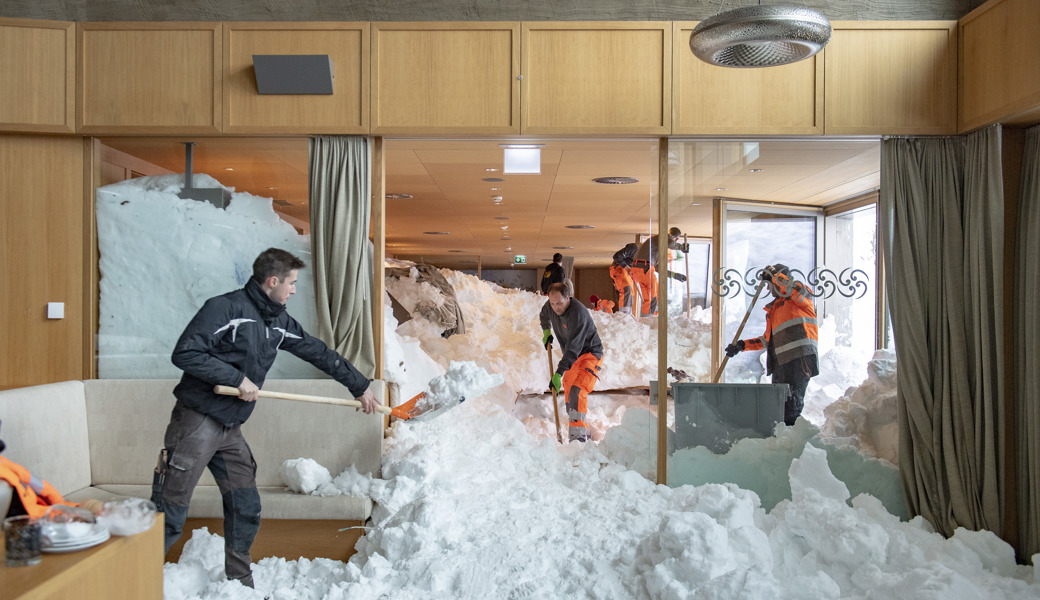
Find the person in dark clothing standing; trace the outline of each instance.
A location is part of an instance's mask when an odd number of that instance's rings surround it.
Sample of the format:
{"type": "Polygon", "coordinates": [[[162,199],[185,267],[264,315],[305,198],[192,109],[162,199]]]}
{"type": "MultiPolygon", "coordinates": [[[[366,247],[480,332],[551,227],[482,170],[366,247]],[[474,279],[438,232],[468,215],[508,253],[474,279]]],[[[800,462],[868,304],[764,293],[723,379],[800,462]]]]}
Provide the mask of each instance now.
{"type": "Polygon", "coordinates": [[[564,269],[562,265],[563,259],[563,255],[559,253],[555,253],[553,257],[553,262],[546,266],[543,274],[540,286],[543,295],[547,295],[549,286],[555,283],[562,283],[566,277],[564,269]]]}
{"type": "Polygon", "coordinates": [[[804,405],[804,397],[810,378],[819,374],[818,357],[818,326],[815,308],[802,283],[791,280],[789,267],[779,263],[765,267],[760,277],[767,282],[774,300],[766,305],[766,329],[761,337],[745,340],[740,340],[727,346],[725,350],[727,357],[734,357],[738,352],[767,349],[767,374],[772,374],[772,384],[786,383],[790,386],[785,404],[784,419],[786,425],[792,426],[800,415],[804,405]]]}
{"type": "Polygon", "coordinates": [[[182,332],[172,355],[172,363],[184,372],[173,391],[175,402],[156,473],[152,499],[165,514],[165,552],[180,538],[193,490],[206,467],[211,471],[221,492],[224,507],[225,567],[226,576],[252,588],[250,549],[260,524],[261,505],[255,481],[256,464],[241,431],[241,425],[248,419],[279,349],[284,349],[317,367],[348,388],[354,398],[362,402],[364,413],[372,413],[378,404],[366,377],[322,341],[309,335],[286,311],[285,302],[295,293],[298,271],[306,264],[288,251],[272,248],[260,253],[253,265],[253,275],[244,288],[208,299],[182,332]],[[238,387],[239,397],[215,394],[214,385],[238,387]]]}
{"type": "Polygon", "coordinates": [[[568,286],[564,283],[556,283],[548,287],[548,298],[540,312],[540,324],[543,330],[543,344],[547,349],[553,341],[553,331],[560,342],[563,355],[550,382],[550,388],[564,393],[569,421],[569,441],[586,441],[590,438],[586,419],[588,394],[593,391],[601,368],[603,351],[597,329],[587,308],[571,296],[568,286]]]}

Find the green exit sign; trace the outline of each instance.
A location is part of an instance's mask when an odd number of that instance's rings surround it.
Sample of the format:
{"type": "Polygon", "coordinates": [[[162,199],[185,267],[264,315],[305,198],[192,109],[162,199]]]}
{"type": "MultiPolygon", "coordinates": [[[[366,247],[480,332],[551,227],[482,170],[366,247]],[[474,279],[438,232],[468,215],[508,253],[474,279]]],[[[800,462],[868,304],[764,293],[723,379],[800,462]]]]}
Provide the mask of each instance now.
{"type": "Polygon", "coordinates": [[[514,263],[517,264],[526,264],[526,256],[524,255],[515,255],[514,258],[514,263]]]}

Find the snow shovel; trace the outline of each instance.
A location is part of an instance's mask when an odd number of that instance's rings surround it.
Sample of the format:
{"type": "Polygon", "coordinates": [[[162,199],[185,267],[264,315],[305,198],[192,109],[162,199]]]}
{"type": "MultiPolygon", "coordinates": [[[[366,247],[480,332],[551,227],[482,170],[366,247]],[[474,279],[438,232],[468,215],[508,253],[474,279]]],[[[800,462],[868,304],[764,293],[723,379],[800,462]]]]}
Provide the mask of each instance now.
{"type": "MultiPolygon", "coordinates": [[[[259,390],[258,397],[347,406],[359,408],[363,406],[359,400],[267,391],[259,390]]],[[[382,405],[376,405],[376,411],[403,420],[419,417],[433,407],[417,407],[417,403],[426,396],[424,391],[403,404],[393,408],[382,405]]],[[[213,388],[216,393],[225,395],[240,396],[239,389],[228,386],[218,385],[213,388]]]]}
{"type": "MultiPolygon", "coordinates": [[[[550,385],[552,392],[554,412],[556,433],[557,433],[558,443],[562,444],[562,435],[560,431],[560,424],[558,406],[558,391],[550,385]]],[[[551,343],[547,345],[549,365],[550,375],[550,381],[555,373],[552,357],[552,346],[551,343]]]]}
{"type": "MultiPolygon", "coordinates": [[[[740,338],[741,333],[761,292],[767,281],[763,280],[759,283],[751,304],[749,306],[735,334],[731,344],[735,344],[740,338]]],[[[728,361],[729,356],[724,356],[719,368],[712,379],[712,383],[717,383],[728,361]]]]}

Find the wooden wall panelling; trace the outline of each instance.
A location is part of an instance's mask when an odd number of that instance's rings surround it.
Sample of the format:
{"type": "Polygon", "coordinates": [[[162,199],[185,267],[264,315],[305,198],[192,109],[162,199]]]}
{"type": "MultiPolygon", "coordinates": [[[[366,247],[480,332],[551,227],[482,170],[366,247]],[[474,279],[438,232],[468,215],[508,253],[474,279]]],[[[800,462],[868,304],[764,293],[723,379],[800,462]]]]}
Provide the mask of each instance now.
{"type": "Polygon", "coordinates": [[[832,39],[824,51],[825,71],[825,133],[829,135],[856,134],[948,134],[956,132],[957,66],[956,21],[888,22],[849,22],[834,22],[832,39]]]}
{"type": "Polygon", "coordinates": [[[769,68],[728,68],[711,65],[700,60],[690,51],[689,38],[697,22],[675,22],[673,36],[673,87],[672,102],[674,134],[811,135],[823,133],[824,70],[822,53],[792,64],[769,68]]]}
{"type": "Polygon", "coordinates": [[[228,23],[224,25],[224,109],[223,132],[228,133],[251,133],[364,134],[369,132],[369,23],[322,22],[318,23],[228,23]],[[262,95],[258,93],[252,58],[253,54],[314,54],[329,55],[333,63],[333,94],[275,95],[262,95]]]}
{"type": "Polygon", "coordinates": [[[966,131],[997,122],[1016,125],[1026,125],[1040,122],[1040,36],[1036,33],[1040,20],[1040,3],[1035,0],[994,0],[983,5],[960,20],[960,38],[959,131],[966,131]]]}
{"type": "Polygon", "coordinates": [[[520,132],[519,22],[428,22],[418,23],[386,22],[372,24],[372,100],[372,134],[404,133],[409,134],[454,133],[515,134],[520,132]]]}
{"type": "Polygon", "coordinates": [[[670,22],[524,22],[522,28],[522,116],[522,132],[526,134],[558,133],[565,134],[666,134],[671,132],[672,72],[672,26],[670,22]]]}
{"type": "Polygon", "coordinates": [[[219,23],[172,22],[168,23],[83,23],[78,26],[78,77],[77,128],[82,133],[218,133],[221,128],[222,29],[219,23]]]}
{"type": "Polygon", "coordinates": [[[70,133],[74,131],[75,81],[75,23],[59,21],[44,21],[0,18],[0,84],[0,130],[51,133],[70,133]]]}
{"type": "Polygon", "coordinates": [[[7,282],[0,307],[0,388],[10,388],[83,378],[85,273],[84,238],[86,227],[84,206],[84,141],[79,137],[2,134],[0,139],[0,209],[4,216],[0,222],[0,280],[7,282]],[[47,302],[64,302],[64,316],[61,320],[47,319],[47,302]]]}

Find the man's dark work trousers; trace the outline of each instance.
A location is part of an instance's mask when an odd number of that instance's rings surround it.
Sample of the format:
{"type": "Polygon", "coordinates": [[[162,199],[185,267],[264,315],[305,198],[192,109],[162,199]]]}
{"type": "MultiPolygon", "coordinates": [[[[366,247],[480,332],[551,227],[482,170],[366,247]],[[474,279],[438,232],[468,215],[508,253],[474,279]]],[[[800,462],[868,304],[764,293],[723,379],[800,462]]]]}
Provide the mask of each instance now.
{"type": "Polygon", "coordinates": [[[165,551],[167,552],[180,536],[186,519],[190,498],[205,468],[209,468],[222,495],[224,519],[225,549],[225,571],[228,579],[237,579],[244,585],[252,587],[250,548],[259,528],[261,508],[255,481],[256,464],[239,426],[227,427],[214,419],[177,404],[174,408],[164,441],[168,454],[168,469],[161,490],[153,491],[153,501],[165,511],[165,551]]]}

